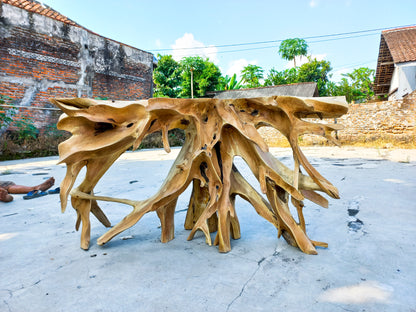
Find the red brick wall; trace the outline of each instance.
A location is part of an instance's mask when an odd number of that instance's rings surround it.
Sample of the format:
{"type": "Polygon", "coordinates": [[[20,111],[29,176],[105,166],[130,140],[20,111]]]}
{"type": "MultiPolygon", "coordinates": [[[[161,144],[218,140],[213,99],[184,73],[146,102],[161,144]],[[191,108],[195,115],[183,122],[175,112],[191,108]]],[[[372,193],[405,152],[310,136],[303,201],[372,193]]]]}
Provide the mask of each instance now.
{"type": "Polygon", "coordinates": [[[25,87],[22,85],[17,83],[1,82],[0,87],[0,94],[4,95],[13,99],[18,99],[22,98],[25,92],[25,87]]]}
{"type": "Polygon", "coordinates": [[[44,16],[28,12],[13,6],[0,2],[0,94],[11,98],[10,103],[19,109],[19,114],[31,117],[36,127],[42,128],[55,123],[61,112],[49,103],[49,98],[58,97],[98,97],[119,100],[143,99],[152,97],[152,77],[153,55],[99,36],[79,27],[71,26],[44,16]]]}
{"type": "Polygon", "coordinates": [[[110,99],[127,100],[146,99],[152,96],[148,91],[151,88],[150,81],[141,85],[144,87],[138,88],[138,83],[134,81],[123,81],[116,77],[113,77],[102,74],[96,74],[95,78],[92,85],[93,98],[100,97],[107,97],[110,99]]]}

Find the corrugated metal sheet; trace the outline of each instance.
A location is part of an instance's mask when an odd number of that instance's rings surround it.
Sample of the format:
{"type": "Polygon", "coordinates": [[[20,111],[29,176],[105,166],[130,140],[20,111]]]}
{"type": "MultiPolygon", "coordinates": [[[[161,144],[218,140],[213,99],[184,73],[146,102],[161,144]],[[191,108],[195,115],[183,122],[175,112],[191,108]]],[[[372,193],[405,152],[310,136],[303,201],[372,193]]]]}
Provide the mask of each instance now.
{"type": "Polygon", "coordinates": [[[287,96],[310,97],[314,97],[318,96],[317,84],[314,82],[308,82],[304,83],[300,83],[284,85],[256,88],[235,90],[223,91],[217,92],[213,98],[224,99],[249,98],[261,97],[274,96],[286,95],[287,96]]]}

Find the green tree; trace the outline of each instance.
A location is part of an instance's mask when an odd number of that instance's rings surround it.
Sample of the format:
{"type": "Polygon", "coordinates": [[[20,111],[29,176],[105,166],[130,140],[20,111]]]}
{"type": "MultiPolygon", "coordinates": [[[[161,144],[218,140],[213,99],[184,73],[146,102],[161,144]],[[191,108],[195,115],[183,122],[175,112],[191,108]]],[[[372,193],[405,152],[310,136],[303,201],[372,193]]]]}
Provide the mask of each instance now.
{"type": "Polygon", "coordinates": [[[296,67],[296,59],[295,61],[296,56],[306,56],[308,51],[308,46],[305,40],[303,39],[295,38],[291,38],[283,41],[281,43],[279,47],[279,53],[281,57],[287,60],[293,60],[294,62],[294,67],[296,67]]]}
{"type": "Polygon", "coordinates": [[[263,77],[263,69],[259,66],[250,64],[250,65],[245,66],[241,72],[242,76],[242,80],[246,88],[254,88],[259,87],[261,86],[260,81],[263,77]]]}
{"type": "Polygon", "coordinates": [[[264,85],[267,86],[281,85],[295,83],[297,82],[297,70],[298,69],[294,68],[287,69],[283,71],[277,71],[276,69],[272,68],[269,72],[265,81],[264,85]]]}
{"type": "Polygon", "coordinates": [[[342,74],[343,78],[337,84],[333,83],[333,85],[328,90],[328,95],[339,96],[345,96],[348,103],[353,101],[358,102],[362,102],[370,100],[374,95],[373,88],[372,90],[373,84],[375,71],[366,67],[360,67],[362,68],[355,69],[350,73],[342,74]]]}
{"type": "Polygon", "coordinates": [[[268,86],[286,84],[296,83],[303,82],[316,82],[320,97],[328,95],[327,88],[327,84],[329,81],[329,73],[331,70],[330,62],[325,60],[319,61],[310,57],[309,57],[307,62],[298,67],[294,68],[287,69],[283,71],[278,71],[274,69],[271,69],[265,81],[265,85],[268,86]]]}
{"type": "Polygon", "coordinates": [[[236,74],[232,74],[234,75],[230,77],[227,75],[224,77],[221,76],[219,80],[218,90],[220,91],[229,90],[234,90],[241,89],[242,87],[243,78],[239,80],[241,81],[237,81],[237,76],[236,74]]]}
{"type": "Polygon", "coordinates": [[[318,61],[316,58],[312,60],[309,56],[308,62],[301,65],[297,70],[297,82],[316,82],[320,97],[321,96],[328,96],[326,86],[329,80],[329,72],[332,70],[330,62],[325,60],[318,61]]]}
{"type": "Polygon", "coordinates": [[[353,90],[353,95],[354,93],[353,99],[358,102],[369,101],[374,95],[373,86],[374,80],[375,70],[367,67],[361,67],[357,69],[354,69],[352,73],[343,74],[343,76],[349,79],[351,83],[350,85],[353,90]]]}
{"type": "Polygon", "coordinates": [[[175,61],[171,55],[166,55],[162,56],[158,53],[158,66],[154,70],[153,75],[153,79],[155,84],[154,97],[169,97],[174,98],[178,97],[180,93],[181,79],[181,72],[179,63],[175,61]]]}
{"type": "Polygon", "coordinates": [[[330,96],[345,96],[348,103],[350,103],[354,98],[354,91],[351,87],[347,79],[343,78],[337,83],[330,81],[327,84],[327,95],[330,96]]]}
{"type": "Polygon", "coordinates": [[[182,71],[181,76],[182,81],[181,84],[181,90],[180,97],[191,97],[191,70],[192,72],[193,88],[194,96],[199,97],[205,96],[208,91],[216,91],[221,75],[221,73],[219,69],[214,63],[210,62],[208,58],[204,59],[198,56],[194,57],[187,57],[183,58],[180,62],[180,66],[182,71]]]}

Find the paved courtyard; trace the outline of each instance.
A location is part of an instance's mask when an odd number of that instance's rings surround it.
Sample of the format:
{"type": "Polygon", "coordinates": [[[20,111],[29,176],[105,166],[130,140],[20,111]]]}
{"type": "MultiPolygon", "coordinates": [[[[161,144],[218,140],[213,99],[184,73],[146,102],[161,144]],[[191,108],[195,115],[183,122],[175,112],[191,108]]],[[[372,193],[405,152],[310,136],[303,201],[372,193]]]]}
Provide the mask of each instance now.
{"type": "MultiPolygon", "coordinates": [[[[328,249],[319,248],[316,256],[306,255],[277,237],[276,229],[258,215],[247,202],[237,199],[236,208],[241,226],[241,239],[232,241],[232,252],[219,254],[217,246],[208,246],[202,233],[198,232],[193,241],[187,241],[188,231],[183,228],[190,191],[186,191],[179,199],[175,217],[175,239],[167,244],[160,243],[160,223],[155,213],[146,214],[138,223],[103,246],[96,245],[96,239],[108,230],[92,216],[91,248],[87,252],[79,248],[80,233],[74,230],[76,215],[70,204],[63,215],[60,210],[59,195],[50,195],[26,201],[22,195],[15,195],[12,203],[0,203],[0,311],[214,311],[218,312],[237,311],[416,311],[416,150],[381,150],[344,147],[340,148],[304,148],[305,154],[318,171],[340,190],[341,200],[329,199],[329,209],[323,209],[307,201],[304,208],[308,234],[311,239],[330,243],[328,249]]],[[[125,153],[97,184],[96,195],[136,199],[145,199],[157,191],[179,150],[173,149],[171,155],[159,149],[125,153]]],[[[13,180],[17,184],[34,185],[51,176],[55,177],[58,186],[67,168],[62,164],[57,165],[58,157],[42,158],[0,162],[0,180],[13,180]]],[[[114,225],[130,211],[129,206],[101,201],[100,205],[114,225]]],[[[242,159],[236,159],[236,165],[249,181],[259,189],[257,182],[242,159]]],[[[288,165],[292,163],[290,149],[270,149],[275,156],[288,165]]]]}

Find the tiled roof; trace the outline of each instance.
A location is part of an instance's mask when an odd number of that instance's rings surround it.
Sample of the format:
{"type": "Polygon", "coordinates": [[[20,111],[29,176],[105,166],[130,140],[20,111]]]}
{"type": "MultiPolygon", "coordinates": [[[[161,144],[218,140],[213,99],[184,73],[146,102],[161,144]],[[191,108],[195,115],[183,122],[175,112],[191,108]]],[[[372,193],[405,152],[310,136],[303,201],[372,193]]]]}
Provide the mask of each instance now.
{"type": "Polygon", "coordinates": [[[388,94],[395,64],[416,61],[416,26],[408,27],[386,30],[381,33],[379,52],[374,87],[374,91],[376,95],[383,95],[388,94]]]}
{"type": "Polygon", "coordinates": [[[382,32],[382,36],[384,37],[391,54],[395,63],[400,63],[405,62],[416,61],[416,26],[414,27],[408,27],[395,29],[391,30],[387,30],[382,32]]]}
{"type": "Polygon", "coordinates": [[[46,16],[53,19],[63,22],[70,25],[83,28],[83,27],[71,20],[65,16],[54,10],[48,6],[36,1],[30,0],[0,0],[0,2],[18,7],[27,11],[35,13],[46,16]]]}

